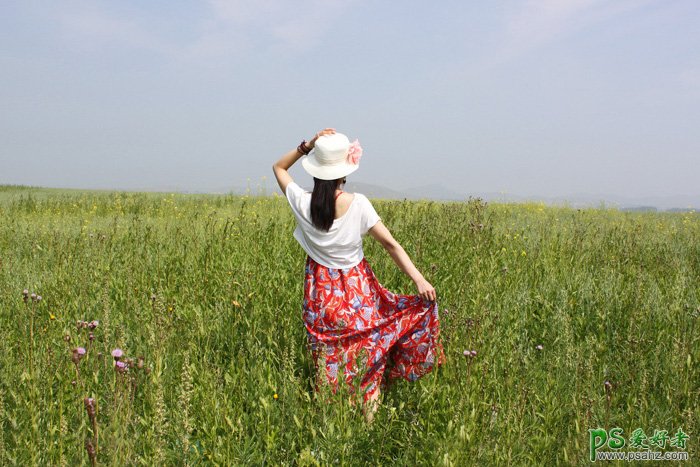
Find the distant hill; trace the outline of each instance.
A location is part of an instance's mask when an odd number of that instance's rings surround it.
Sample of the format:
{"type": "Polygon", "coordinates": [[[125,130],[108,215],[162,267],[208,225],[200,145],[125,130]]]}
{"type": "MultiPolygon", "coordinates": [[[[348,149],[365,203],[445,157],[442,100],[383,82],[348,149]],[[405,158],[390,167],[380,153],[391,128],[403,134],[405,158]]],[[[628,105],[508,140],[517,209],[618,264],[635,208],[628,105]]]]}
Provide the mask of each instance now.
{"type": "Polygon", "coordinates": [[[651,206],[640,206],[636,207],[627,207],[619,209],[622,211],[637,212],[656,212],[659,210],[655,207],[651,206]]]}
{"type": "Polygon", "coordinates": [[[627,211],[664,211],[685,212],[693,210],[700,212],[696,206],[700,206],[700,198],[689,196],[683,196],[630,198],[607,194],[598,195],[581,193],[577,193],[565,196],[556,196],[518,195],[507,193],[484,192],[486,193],[473,193],[472,196],[481,198],[487,201],[512,203],[525,202],[543,202],[548,205],[567,206],[575,208],[592,207],[599,207],[616,208],[627,211]]]}
{"type": "Polygon", "coordinates": [[[422,186],[412,187],[406,190],[403,190],[409,193],[408,199],[427,199],[438,200],[459,201],[466,200],[468,196],[453,190],[445,186],[437,184],[431,184],[422,186]]]}
{"type": "Polygon", "coordinates": [[[438,200],[465,200],[467,197],[456,192],[439,185],[429,185],[414,187],[402,190],[397,190],[377,185],[359,182],[349,182],[346,186],[348,191],[354,191],[362,193],[371,198],[396,199],[402,199],[417,200],[421,199],[438,200]]]}
{"type": "Polygon", "coordinates": [[[621,210],[645,212],[658,211],[683,212],[695,211],[700,213],[700,208],[693,206],[700,206],[700,200],[690,196],[648,197],[636,199],[607,194],[599,195],[583,193],[576,193],[571,195],[553,197],[530,195],[519,195],[502,192],[467,192],[461,193],[457,190],[435,184],[408,188],[403,190],[399,190],[371,184],[358,182],[352,182],[347,185],[347,190],[361,192],[371,198],[398,199],[427,199],[447,201],[463,201],[471,197],[479,197],[486,201],[510,203],[535,202],[543,202],[548,205],[567,206],[575,208],[590,207],[600,207],[617,208],[621,210]]]}
{"type": "Polygon", "coordinates": [[[664,210],[667,212],[694,212],[700,214],[700,209],[696,208],[672,208],[664,210]]]}
{"type": "MultiPolygon", "coordinates": [[[[362,193],[371,198],[381,199],[414,200],[424,199],[442,201],[466,201],[469,197],[482,199],[488,202],[517,203],[530,202],[540,202],[554,206],[566,206],[574,208],[593,207],[615,208],[626,211],[651,212],[655,211],[676,212],[694,212],[700,216],[700,196],[682,196],[648,197],[632,198],[609,194],[574,193],[566,196],[551,196],[521,195],[503,192],[474,192],[462,191],[462,187],[450,187],[437,184],[431,184],[401,189],[374,184],[351,181],[345,186],[348,191],[362,193]]],[[[151,187],[74,188],[62,187],[55,189],[65,189],[111,191],[169,192],[199,194],[247,194],[265,196],[274,193],[282,194],[274,181],[249,183],[248,186],[184,187],[175,185],[151,187]]],[[[21,185],[0,185],[0,191],[15,192],[22,190],[37,190],[49,188],[21,185]]]]}
{"type": "Polygon", "coordinates": [[[402,199],[406,198],[405,194],[401,192],[384,187],[376,185],[359,182],[347,182],[345,189],[350,192],[356,192],[361,193],[370,198],[387,199],[402,199]]]}

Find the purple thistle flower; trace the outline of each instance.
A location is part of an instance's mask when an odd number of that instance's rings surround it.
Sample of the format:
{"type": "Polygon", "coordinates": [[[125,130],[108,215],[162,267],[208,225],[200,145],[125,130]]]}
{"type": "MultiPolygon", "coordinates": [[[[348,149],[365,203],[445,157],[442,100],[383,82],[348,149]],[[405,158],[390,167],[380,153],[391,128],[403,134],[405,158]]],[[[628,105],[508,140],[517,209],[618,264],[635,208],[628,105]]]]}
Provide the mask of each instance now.
{"type": "Polygon", "coordinates": [[[477,355],[477,351],[476,350],[472,350],[471,352],[471,356],[474,357],[478,356],[477,355]]]}
{"type": "Polygon", "coordinates": [[[92,330],[93,330],[99,326],[99,321],[97,320],[92,320],[88,325],[89,329],[92,330]]]}
{"type": "Polygon", "coordinates": [[[115,366],[116,370],[121,373],[125,373],[128,369],[128,365],[124,362],[120,361],[116,361],[115,366]]]}
{"type": "Polygon", "coordinates": [[[465,357],[469,357],[471,356],[471,352],[469,350],[465,350],[464,349],[463,354],[465,357]]]}
{"type": "Polygon", "coordinates": [[[119,359],[123,356],[123,352],[121,349],[117,348],[115,348],[111,353],[112,357],[116,360],[119,361],[119,359]]]}
{"type": "Polygon", "coordinates": [[[81,347],[77,347],[79,348],[75,348],[72,350],[71,361],[76,365],[78,365],[85,353],[85,349],[81,347]]]}

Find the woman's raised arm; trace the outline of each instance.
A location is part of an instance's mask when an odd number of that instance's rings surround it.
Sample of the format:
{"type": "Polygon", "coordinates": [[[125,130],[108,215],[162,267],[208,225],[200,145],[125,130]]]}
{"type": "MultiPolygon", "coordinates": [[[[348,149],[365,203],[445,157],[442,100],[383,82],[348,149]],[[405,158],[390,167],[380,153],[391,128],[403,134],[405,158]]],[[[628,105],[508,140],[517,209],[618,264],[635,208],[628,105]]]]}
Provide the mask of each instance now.
{"type": "MultiPolygon", "coordinates": [[[[293,181],[292,177],[289,175],[288,170],[302,155],[297,149],[294,149],[282,156],[277,162],[273,164],[273,171],[279,186],[283,194],[286,194],[286,186],[293,181]]],[[[321,136],[335,133],[335,129],[331,128],[326,128],[326,129],[319,131],[306,145],[309,151],[313,148],[317,139],[321,136]]]]}

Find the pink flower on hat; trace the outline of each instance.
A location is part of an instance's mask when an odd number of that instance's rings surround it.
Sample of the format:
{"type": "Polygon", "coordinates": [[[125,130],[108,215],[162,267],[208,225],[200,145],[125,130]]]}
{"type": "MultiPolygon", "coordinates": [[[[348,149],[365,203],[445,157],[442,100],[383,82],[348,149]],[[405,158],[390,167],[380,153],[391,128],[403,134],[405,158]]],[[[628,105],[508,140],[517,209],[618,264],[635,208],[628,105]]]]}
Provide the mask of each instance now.
{"type": "Polygon", "coordinates": [[[360,159],[363,151],[360,145],[357,139],[350,144],[348,153],[347,158],[348,163],[355,165],[359,164],[360,159]]]}

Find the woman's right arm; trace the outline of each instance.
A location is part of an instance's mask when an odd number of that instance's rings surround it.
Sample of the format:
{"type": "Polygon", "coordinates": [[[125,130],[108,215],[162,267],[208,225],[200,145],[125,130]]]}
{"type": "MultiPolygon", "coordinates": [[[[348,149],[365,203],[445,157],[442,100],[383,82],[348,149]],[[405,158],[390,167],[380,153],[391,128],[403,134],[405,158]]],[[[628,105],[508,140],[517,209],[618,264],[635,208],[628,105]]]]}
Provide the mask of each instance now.
{"type": "Polygon", "coordinates": [[[423,276],[414,265],[405,251],[400,244],[396,241],[383,223],[379,221],[367,232],[383,246],[390,255],[399,268],[413,280],[418,290],[418,294],[425,300],[432,301],[436,301],[436,293],[434,288],[423,276]]]}

